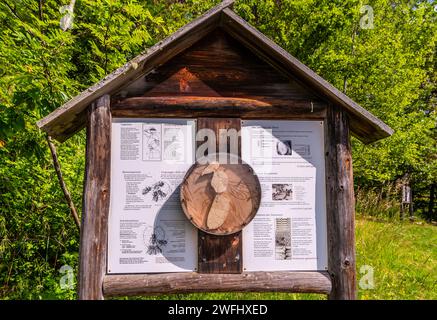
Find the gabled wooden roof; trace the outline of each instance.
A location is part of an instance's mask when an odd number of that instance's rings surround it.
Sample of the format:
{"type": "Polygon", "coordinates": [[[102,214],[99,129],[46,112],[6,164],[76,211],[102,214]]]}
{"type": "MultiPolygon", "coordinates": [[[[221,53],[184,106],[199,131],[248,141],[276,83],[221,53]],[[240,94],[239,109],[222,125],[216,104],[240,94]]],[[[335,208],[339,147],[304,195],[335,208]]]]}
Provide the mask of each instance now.
{"type": "Polygon", "coordinates": [[[249,24],[230,9],[234,1],[226,0],[221,3],[190,23],[186,25],[112,73],[99,82],[66,103],[38,122],[38,127],[45,131],[54,138],[62,142],[84,127],[86,122],[86,109],[95,99],[105,94],[113,94],[142,76],[147,74],[188,48],[216,28],[220,27],[261,58],[267,61],[282,72],[300,80],[304,84],[331,103],[343,107],[349,115],[352,133],[363,142],[368,143],[390,136],[394,131],[382,121],[360,106],[310,69],[249,24]]]}

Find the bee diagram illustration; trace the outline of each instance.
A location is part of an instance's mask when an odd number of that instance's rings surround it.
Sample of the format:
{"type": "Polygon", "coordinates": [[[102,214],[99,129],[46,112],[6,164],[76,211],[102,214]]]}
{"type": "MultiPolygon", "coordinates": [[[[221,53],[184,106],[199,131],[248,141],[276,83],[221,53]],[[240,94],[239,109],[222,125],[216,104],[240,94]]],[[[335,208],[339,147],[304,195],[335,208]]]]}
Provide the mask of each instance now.
{"type": "Polygon", "coordinates": [[[168,242],[164,229],[160,226],[152,227],[153,226],[149,226],[147,227],[146,227],[144,232],[143,237],[146,247],[146,251],[148,255],[153,255],[162,254],[163,252],[163,248],[167,246],[168,242]]]}
{"type": "Polygon", "coordinates": [[[172,189],[168,183],[164,181],[161,180],[156,182],[151,185],[146,186],[142,191],[143,196],[144,195],[151,195],[153,201],[155,202],[159,202],[163,200],[169,196],[172,192],[172,189]]]}

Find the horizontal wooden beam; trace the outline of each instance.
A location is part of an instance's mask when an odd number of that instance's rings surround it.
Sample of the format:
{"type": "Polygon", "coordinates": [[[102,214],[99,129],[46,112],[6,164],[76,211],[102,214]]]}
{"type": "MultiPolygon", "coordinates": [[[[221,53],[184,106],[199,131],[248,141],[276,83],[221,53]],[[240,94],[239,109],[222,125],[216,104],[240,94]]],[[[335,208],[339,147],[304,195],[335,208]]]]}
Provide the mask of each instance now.
{"type": "Polygon", "coordinates": [[[103,290],[105,296],[126,296],[183,293],[206,292],[283,292],[306,293],[314,293],[329,294],[331,290],[331,280],[327,272],[250,272],[239,274],[210,274],[188,273],[143,274],[121,275],[106,275],[103,282],[103,290]]]}
{"type": "Polygon", "coordinates": [[[231,116],[249,119],[259,118],[270,119],[288,119],[292,118],[313,119],[323,119],[326,114],[326,104],[319,102],[315,102],[304,100],[262,100],[242,98],[222,97],[174,96],[169,97],[139,97],[127,98],[117,102],[112,105],[111,110],[113,117],[180,117],[184,118],[188,117],[192,118],[199,117],[227,117],[231,116]]]}

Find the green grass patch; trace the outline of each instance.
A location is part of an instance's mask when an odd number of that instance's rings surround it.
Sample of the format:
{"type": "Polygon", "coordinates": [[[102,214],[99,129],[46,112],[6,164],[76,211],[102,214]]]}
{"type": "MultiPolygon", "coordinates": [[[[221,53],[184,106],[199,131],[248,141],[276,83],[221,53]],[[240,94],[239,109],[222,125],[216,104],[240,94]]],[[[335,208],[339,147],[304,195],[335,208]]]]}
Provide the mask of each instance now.
{"type": "Polygon", "coordinates": [[[360,268],[365,264],[374,268],[374,289],[368,290],[359,289],[359,299],[437,299],[437,227],[430,225],[405,222],[380,222],[358,219],[356,225],[357,262],[358,280],[361,280],[360,268]]]}

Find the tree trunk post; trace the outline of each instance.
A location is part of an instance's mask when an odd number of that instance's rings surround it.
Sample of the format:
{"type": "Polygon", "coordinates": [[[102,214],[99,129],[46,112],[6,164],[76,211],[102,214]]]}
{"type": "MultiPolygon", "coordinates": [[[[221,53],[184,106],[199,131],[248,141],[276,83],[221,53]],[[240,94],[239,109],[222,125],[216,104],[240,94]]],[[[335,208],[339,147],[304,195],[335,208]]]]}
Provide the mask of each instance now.
{"type": "Polygon", "coordinates": [[[350,141],[349,120],[345,112],[338,107],[331,105],[328,109],[325,124],[326,187],[326,192],[328,244],[328,252],[329,256],[328,267],[332,282],[332,290],[328,299],[357,299],[355,252],[355,206],[354,191],[351,148],[350,141]]]}
{"type": "Polygon", "coordinates": [[[95,101],[90,107],[88,117],[87,132],[86,155],[86,164],[84,186],[83,208],[80,244],[79,280],[78,295],[80,300],[103,300],[103,279],[106,273],[106,262],[107,234],[110,194],[110,164],[111,128],[110,95],[104,95],[95,101]]]}

